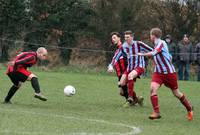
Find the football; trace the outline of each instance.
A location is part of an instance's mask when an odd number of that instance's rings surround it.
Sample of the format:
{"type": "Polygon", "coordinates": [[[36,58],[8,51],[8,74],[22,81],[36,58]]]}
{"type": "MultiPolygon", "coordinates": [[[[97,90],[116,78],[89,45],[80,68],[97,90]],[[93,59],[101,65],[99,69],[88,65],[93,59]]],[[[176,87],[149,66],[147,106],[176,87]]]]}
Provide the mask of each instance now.
{"type": "Polygon", "coordinates": [[[72,86],[70,85],[66,85],[68,86],[65,86],[64,90],[64,94],[67,96],[71,96],[75,94],[76,93],[76,89],[72,86]]]}

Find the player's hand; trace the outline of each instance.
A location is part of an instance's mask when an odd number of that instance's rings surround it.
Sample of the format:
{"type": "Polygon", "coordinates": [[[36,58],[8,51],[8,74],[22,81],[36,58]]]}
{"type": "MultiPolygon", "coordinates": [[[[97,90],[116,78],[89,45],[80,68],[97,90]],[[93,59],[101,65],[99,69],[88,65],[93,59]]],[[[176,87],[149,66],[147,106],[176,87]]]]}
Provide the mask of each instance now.
{"type": "Polygon", "coordinates": [[[138,53],[135,55],[143,56],[143,53],[138,53]]]}
{"type": "Polygon", "coordinates": [[[114,72],[113,66],[110,64],[108,67],[107,72],[112,73],[114,72]]]}
{"type": "Polygon", "coordinates": [[[115,71],[112,69],[108,69],[107,72],[112,73],[115,71]]]}
{"type": "Polygon", "coordinates": [[[7,63],[9,66],[14,66],[15,62],[13,61],[11,61],[7,63]]]}

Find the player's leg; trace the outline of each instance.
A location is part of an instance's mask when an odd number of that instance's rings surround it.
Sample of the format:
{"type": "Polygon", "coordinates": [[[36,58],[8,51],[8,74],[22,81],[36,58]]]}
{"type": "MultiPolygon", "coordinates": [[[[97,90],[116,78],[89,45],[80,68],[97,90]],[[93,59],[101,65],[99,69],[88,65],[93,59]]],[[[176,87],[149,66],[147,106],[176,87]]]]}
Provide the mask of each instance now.
{"type": "Polygon", "coordinates": [[[20,83],[16,86],[17,85],[12,85],[7,95],[4,100],[4,103],[11,103],[10,99],[11,101],[11,99],[20,87],[21,85],[21,83],[20,83]]]}
{"type": "Polygon", "coordinates": [[[119,94],[124,97],[126,98],[124,99],[128,99],[128,94],[127,85],[124,86],[118,85],[119,89],[119,94]]]}
{"type": "Polygon", "coordinates": [[[130,103],[137,102],[138,101],[136,93],[134,89],[134,80],[138,75],[137,71],[134,70],[132,71],[128,74],[128,96],[129,96],[128,100],[130,103]]]}
{"type": "Polygon", "coordinates": [[[165,83],[165,85],[171,89],[175,97],[177,97],[183,105],[184,105],[188,112],[188,120],[192,120],[193,116],[192,106],[191,105],[183,93],[179,91],[178,86],[177,76],[176,73],[172,73],[174,74],[168,74],[164,83],[165,83]]]}
{"type": "Polygon", "coordinates": [[[188,113],[188,117],[187,115],[188,120],[192,120],[193,118],[193,112],[191,104],[189,102],[183,93],[178,90],[180,89],[174,89],[176,90],[172,90],[172,91],[175,97],[176,96],[177,97],[186,109],[188,113]]]}
{"type": "Polygon", "coordinates": [[[128,98],[128,94],[127,85],[122,86],[120,83],[121,77],[123,76],[119,76],[118,79],[119,83],[118,81],[119,92],[120,90],[120,95],[125,97],[126,100],[128,98]]]}
{"type": "Polygon", "coordinates": [[[159,88],[160,88],[163,83],[163,78],[162,74],[158,73],[153,73],[152,79],[151,82],[151,86],[150,90],[151,88],[150,96],[151,94],[150,100],[151,98],[151,103],[153,108],[153,112],[149,117],[149,119],[157,119],[161,118],[160,113],[159,105],[158,100],[157,92],[159,88]]]}
{"type": "MultiPolygon", "coordinates": [[[[123,88],[124,88],[124,89],[126,92],[126,97],[128,100],[128,96],[127,83],[127,73],[124,73],[121,78],[120,81],[119,85],[123,88]],[[126,87],[126,91],[125,89],[126,87]]],[[[124,107],[128,107],[133,105],[134,104],[130,104],[128,101],[122,106],[124,107]]]]}
{"type": "Polygon", "coordinates": [[[153,108],[153,112],[149,117],[149,119],[157,119],[161,118],[160,113],[159,105],[158,100],[157,92],[161,85],[162,84],[160,84],[157,82],[151,82],[151,101],[153,108]]]}
{"type": "Polygon", "coordinates": [[[128,97],[127,83],[127,75],[125,72],[121,77],[119,81],[119,86],[121,87],[126,98],[128,97]]]}
{"type": "Polygon", "coordinates": [[[142,106],[143,104],[143,100],[144,100],[142,96],[138,96],[138,98],[134,89],[134,85],[136,78],[142,74],[143,72],[144,74],[144,69],[139,67],[136,68],[128,74],[128,91],[129,95],[130,99],[129,97],[130,102],[133,101],[135,102],[133,103],[137,103],[142,106]]]}
{"type": "Polygon", "coordinates": [[[9,73],[8,75],[11,80],[13,83],[13,84],[10,88],[7,94],[7,95],[4,100],[4,103],[11,103],[10,99],[11,101],[11,99],[19,88],[20,88],[21,84],[21,83],[18,79],[18,78],[15,73],[9,73]]]}
{"type": "Polygon", "coordinates": [[[35,92],[35,96],[34,97],[39,99],[43,101],[46,101],[48,99],[46,97],[42,95],[40,88],[39,82],[37,76],[31,73],[28,77],[27,80],[32,82],[31,83],[31,84],[35,92]]]}
{"type": "Polygon", "coordinates": [[[128,99],[128,90],[127,85],[123,85],[125,86],[121,86],[123,92],[123,96],[127,99],[128,99]]]}

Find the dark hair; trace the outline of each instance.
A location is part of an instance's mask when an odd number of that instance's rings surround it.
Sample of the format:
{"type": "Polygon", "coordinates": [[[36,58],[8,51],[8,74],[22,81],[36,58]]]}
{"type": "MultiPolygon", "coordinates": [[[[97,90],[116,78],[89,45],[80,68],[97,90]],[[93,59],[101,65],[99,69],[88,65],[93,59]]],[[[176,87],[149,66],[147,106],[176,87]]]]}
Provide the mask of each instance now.
{"type": "Polygon", "coordinates": [[[128,30],[124,32],[124,35],[128,35],[133,36],[133,34],[131,30],[128,30]]]}
{"type": "Polygon", "coordinates": [[[162,34],[162,32],[160,28],[152,28],[150,32],[150,35],[153,35],[158,38],[161,38],[162,34]]]}
{"type": "Polygon", "coordinates": [[[170,38],[171,39],[172,38],[170,34],[168,34],[168,36],[167,34],[165,38],[170,38]]]}
{"type": "Polygon", "coordinates": [[[119,32],[111,32],[110,36],[116,35],[116,36],[121,38],[121,34],[120,36],[119,32]]]}
{"type": "Polygon", "coordinates": [[[185,34],[184,33],[183,38],[185,37],[189,38],[189,34],[185,34]]]}

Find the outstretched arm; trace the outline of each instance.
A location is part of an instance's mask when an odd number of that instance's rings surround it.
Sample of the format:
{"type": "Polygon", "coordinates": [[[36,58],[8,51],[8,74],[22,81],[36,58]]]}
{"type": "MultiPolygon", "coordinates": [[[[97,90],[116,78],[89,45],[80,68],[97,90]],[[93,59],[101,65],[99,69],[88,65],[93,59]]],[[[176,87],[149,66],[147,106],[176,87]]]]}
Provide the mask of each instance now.
{"type": "Polygon", "coordinates": [[[138,53],[135,55],[144,56],[153,56],[153,51],[146,53],[138,53]]]}

